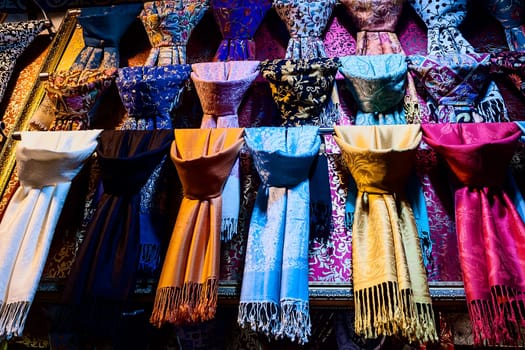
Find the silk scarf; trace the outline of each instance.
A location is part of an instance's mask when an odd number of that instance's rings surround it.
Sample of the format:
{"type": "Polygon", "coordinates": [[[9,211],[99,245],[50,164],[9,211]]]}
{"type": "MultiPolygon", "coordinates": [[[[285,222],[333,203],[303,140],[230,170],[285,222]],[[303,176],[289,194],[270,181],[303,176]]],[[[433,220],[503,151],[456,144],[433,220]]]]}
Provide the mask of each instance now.
{"type": "Polygon", "coordinates": [[[208,0],[178,0],[174,1],[155,1],[145,2],[140,17],[145,29],[152,47],[146,60],[145,66],[177,64],[185,64],[187,59],[186,46],[193,30],[201,20],[208,8],[208,0]]]}
{"type": "Polygon", "coordinates": [[[222,189],[243,144],[243,128],[227,128],[225,129],[175,129],[175,139],[171,148],[171,158],[177,170],[184,192],[184,196],[177,217],[158,284],[150,322],[158,328],[166,323],[180,325],[205,321],[214,318],[217,304],[219,271],[222,189]]]}
{"type": "MultiPolygon", "coordinates": [[[[192,65],[191,77],[201,104],[204,113],[201,124],[201,128],[239,128],[238,110],[247,90],[258,75],[259,61],[230,61],[228,62],[220,62],[198,63],[192,65]]],[[[221,241],[229,241],[237,233],[240,204],[240,183],[239,160],[236,160],[223,190],[221,241]]]]}
{"type": "Polygon", "coordinates": [[[467,301],[475,345],[516,344],[524,317],[523,312],[523,294],[525,290],[525,226],[504,188],[508,167],[521,133],[517,125],[513,123],[476,123],[474,124],[452,124],[440,125],[428,124],[423,126],[424,138],[445,160],[450,170],[453,183],[455,187],[455,206],[459,253],[467,301]]]}
{"type": "Polygon", "coordinates": [[[22,132],[22,139],[16,149],[17,166],[20,185],[9,203],[0,226],[0,338],[9,338],[22,335],[28,313],[37,289],[57,223],[73,179],[79,172],[87,159],[94,151],[99,130],[79,132],[56,132],[52,133],[32,132],[22,132]]]}
{"type": "Polygon", "coordinates": [[[122,129],[137,130],[172,129],[172,121],[171,112],[180,105],[180,98],[191,71],[191,66],[184,64],[175,64],[177,65],[153,66],[144,66],[126,67],[119,69],[116,83],[122,102],[127,113],[127,117],[123,124],[122,129]]]}
{"type": "Polygon", "coordinates": [[[523,22],[524,8],[523,0],[489,0],[485,3],[490,13],[500,22],[504,29],[506,39],[509,49],[513,51],[525,51],[525,26],[523,22]]]}
{"type": "Polygon", "coordinates": [[[154,227],[141,225],[140,206],[140,191],[155,168],[167,153],[174,135],[170,130],[136,131],[105,130],[100,136],[96,151],[101,172],[103,191],[98,201],[94,216],[87,229],[86,236],[80,248],[64,292],[65,298],[71,302],[80,302],[86,300],[98,300],[125,301],[135,287],[135,280],[140,254],[140,238],[142,229],[154,227]]]}
{"type": "Polygon", "coordinates": [[[245,139],[260,177],[261,181],[251,219],[248,237],[239,309],[238,322],[240,326],[264,333],[271,338],[280,338],[284,337],[302,344],[306,343],[311,333],[308,293],[308,247],[309,225],[309,184],[308,175],[313,162],[319,151],[320,143],[317,126],[301,126],[303,127],[279,128],[266,127],[246,129],[245,139]]]}
{"type": "Polygon", "coordinates": [[[357,186],[357,191],[352,238],[352,252],[353,284],[355,307],[355,333],[366,338],[375,338],[380,335],[401,335],[411,341],[425,342],[437,340],[437,336],[431,300],[414,216],[406,195],[406,186],[414,169],[415,151],[421,139],[420,125],[383,125],[381,126],[335,126],[336,140],[343,153],[343,158],[357,186]]]}
{"type": "Polygon", "coordinates": [[[214,61],[226,61],[255,60],[256,51],[255,42],[253,38],[257,30],[271,6],[271,0],[239,0],[235,1],[225,0],[212,0],[211,5],[214,17],[220,29],[223,38],[214,57],[214,61]]]}

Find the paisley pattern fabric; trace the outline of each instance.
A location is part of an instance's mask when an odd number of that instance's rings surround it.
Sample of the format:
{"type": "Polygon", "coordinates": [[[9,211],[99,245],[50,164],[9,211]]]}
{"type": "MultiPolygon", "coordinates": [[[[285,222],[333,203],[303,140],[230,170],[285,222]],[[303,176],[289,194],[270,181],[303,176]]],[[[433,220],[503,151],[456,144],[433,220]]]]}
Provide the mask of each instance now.
{"type": "Polygon", "coordinates": [[[275,0],[273,4],[275,10],[279,16],[285,23],[290,34],[290,38],[287,48],[285,58],[298,59],[311,59],[319,57],[326,57],[325,47],[321,38],[323,32],[332,13],[337,0],[275,0]]]}
{"type": "Polygon", "coordinates": [[[525,35],[524,14],[525,14],[523,1],[519,0],[487,0],[486,4],[490,12],[502,25],[504,27],[505,35],[509,49],[513,51],[525,51],[525,35]]]}
{"type": "Polygon", "coordinates": [[[214,60],[219,61],[242,60],[255,60],[255,42],[253,39],[254,35],[264,18],[271,5],[271,0],[256,1],[244,0],[235,1],[213,0],[211,2],[214,17],[222,34],[223,39],[220,44],[215,55],[214,60]]]}
{"type": "Polygon", "coordinates": [[[261,180],[250,224],[240,299],[238,322],[242,327],[247,327],[273,338],[286,338],[304,345],[311,334],[311,325],[309,309],[308,282],[309,195],[308,174],[321,144],[317,126],[303,126],[292,128],[275,128],[267,127],[246,129],[246,140],[261,180]]]}
{"type": "Polygon", "coordinates": [[[338,58],[313,58],[315,59],[281,60],[268,60],[261,62],[261,74],[269,81],[273,98],[279,110],[283,126],[296,126],[308,124],[331,127],[337,122],[338,116],[337,110],[330,99],[339,63],[338,58]]]}
{"type": "Polygon", "coordinates": [[[438,340],[432,306],[415,219],[406,194],[406,186],[414,169],[415,150],[421,139],[420,125],[382,125],[380,126],[335,126],[336,140],[342,151],[345,162],[357,186],[352,238],[352,255],[353,285],[355,305],[355,333],[368,339],[380,336],[401,335],[411,341],[425,342],[438,340]]]}
{"type": "Polygon", "coordinates": [[[81,13],[77,19],[82,28],[84,43],[85,47],[81,50],[71,68],[73,70],[105,68],[118,68],[120,60],[119,49],[119,44],[122,37],[128,28],[135,19],[141,8],[141,4],[123,4],[120,5],[89,7],[82,8],[81,13]]]}
{"type": "Polygon", "coordinates": [[[200,21],[208,8],[208,0],[176,0],[174,1],[153,1],[145,3],[140,18],[146,30],[152,48],[146,61],[145,65],[149,66],[156,65],[185,64],[187,59],[186,46],[193,30],[200,21]]]}
{"type": "Polygon", "coordinates": [[[179,65],[151,66],[144,66],[126,67],[119,69],[116,84],[123,104],[127,112],[127,116],[121,129],[138,130],[171,129],[172,125],[171,111],[179,106],[182,93],[191,71],[191,65],[181,64],[179,65]]]}
{"type": "Polygon", "coordinates": [[[525,53],[517,51],[503,51],[495,54],[491,57],[491,73],[497,74],[501,74],[507,77],[518,90],[521,94],[525,96],[525,53]]]}
{"type": "Polygon", "coordinates": [[[92,113],[103,92],[109,88],[113,82],[117,71],[114,67],[106,69],[90,69],[66,71],[58,71],[50,74],[46,87],[48,97],[52,104],[55,119],[48,130],[81,130],[90,128],[92,113]]]}
{"type": "Polygon", "coordinates": [[[2,101],[7,85],[9,82],[14,68],[18,58],[33,41],[38,34],[44,29],[45,23],[43,20],[32,20],[34,21],[20,22],[12,22],[0,23],[0,101],[2,101]]]}
{"type": "Polygon", "coordinates": [[[525,290],[525,258],[522,253],[525,248],[525,226],[504,188],[508,167],[521,133],[516,123],[438,124],[427,124],[423,126],[425,141],[437,151],[445,160],[452,174],[452,182],[455,187],[455,207],[459,253],[475,345],[517,344],[520,334],[520,326],[524,320],[523,309],[523,294],[525,290]]]}
{"type": "Polygon", "coordinates": [[[357,125],[398,124],[406,124],[404,109],[402,104],[405,94],[407,67],[405,56],[397,54],[385,54],[387,55],[364,56],[347,56],[340,58],[341,63],[340,72],[344,75],[346,82],[358,105],[358,110],[355,123],[357,125]]]}

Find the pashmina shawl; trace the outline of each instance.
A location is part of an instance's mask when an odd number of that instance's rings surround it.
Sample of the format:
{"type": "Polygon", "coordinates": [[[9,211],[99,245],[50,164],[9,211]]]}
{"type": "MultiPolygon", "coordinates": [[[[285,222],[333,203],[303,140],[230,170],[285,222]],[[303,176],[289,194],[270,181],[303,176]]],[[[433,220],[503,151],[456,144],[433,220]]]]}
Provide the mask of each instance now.
{"type": "Polygon", "coordinates": [[[366,338],[375,338],[381,335],[400,335],[411,341],[425,342],[438,340],[432,306],[415,219],[406,195],[406,186],[414,169],[415,151],[421,139],[420,125],[382,125],[380,126],[335,126],[336,141],[341,148],[345,162],[357,186],[352,238],[353,283],[355,306],[355,333],[366,338]]]}
{"type": "Polygon", "coordinates": [[[443,125],[429,124],[423,126],[425,141],[437,151],[445,160],[450,170],[452,181],[455,186],[455,207],[460,261],[463,272],[464,285],[473,332],[475,345],[516,344],[521,332],[520,328],[524,320],[525,266],[525,226],[504,188],[508,167],[521,133],[516,123],[468,123],[443,125]]]}
{"type": "MultiPolygon", "coordinates": [[[[239,128],[238,109],[247,90],[258,75],[259,61],[231,61],[226,62],[197,63],[192,65],[191,77],[198,95],[204,113],[201,124],[201,128],[239,128]]],[[[240,204],[240,184],[239,159],[234,164],[223,191],[221,240],[228,241],[237,233],[240,204]]]]}
{"type": "Polygon", "coordinates": [[[88,227],[85,239],[81,245],[65,290],[65,296],[69,301],[78,302],[85,300],[97,300],[124,301],[134,289],[137,269],[140,253],[140,238],[142,229],[140,211],[140,191],[156,167],[165,156],[173,139],[173,134],[171,130],[137,131],[106,130],[101,133],[96,151],[100,168],[103,191],[98,202],[93,218],[88,227]]]}
{"type": "Polygon", "coordinates": [[[407,68],[406,60],[404,55],[396,54],[387,54],[383,55],[361,56],[346,56],[340,58],[341,64],[340,71],[346,79],[346,82],[358,105],[358,110],[355,123],[357,125],[398,124],[406,124],[403,103],[405,92],[407,68]]]}
{"type": "Polygon", "coordinates": [[[181,64],[187,63],[186,46],[193,30],[201,20],[208,8],[208,0],[176,0],[174,1],[153,1],[144,3],[144,7],[140,17],[145,29],[152,47],[145,63],[146,66],[160,65],[181,64]]]}
{"type": "Polygon", "coordinates": [[[524,5],[522,0],[487,0],[486,5],[491,13],[503,26],[507,43],[510,50],[515,51],[525,51],[525,26],[523,22],[524,10],[524,5]]]}
{"type": "Polygon", "coordinates": [[[171,111],[179,106],[182,93],[191,71],[191,65],[181,64],[179,65],[151,66],[146,66],[126,67],[119,69],[116,84],[123,104],[127,112],[127,116],[121,129],[139,130],[172,129],[172,124],[171,111]]]}
{"type": "Polygon", "coordinates": [[[308,124],[331,127],[336,123],[339,116],[337,111],[330,98],[334,84],[339,62],[338,58],[315,58],[311,59],[268,60],[261,62],[261,74],[269,81],[273,99],[277,105],[281,116],[283,126],[296,126],[308,124]]]}
{"type": "Polygon", "coordinates": [[[309,204],[309,185],[308,174],[321,144],[317,126],[303,126],[288,128],[275,128],[269,127],[246,129],[246,140],[261,180],[250,224],[241,292],[238,321],[240,325],[276,338],[286,337],[301,344],[306,343],[311,333],[311,326],[309,310],[308,278],[309,204]]]}
{"type": "Polygon", "coordinates": [[[21,140],[16,149],[16,156],[20,185],[10,201],[0,225],[0,339],[21,336],[29,310],[37,289],[57,223],[73,179],[79,172],[87,158],[91,156],[96,146],[96,140],[99,130],[78,132],[55,132],[51,133],[33,132],[23,132],[21,140]]]}
{"type": "Polygon", "coordinates": [[[243,144],[243,128],[227,128],[225,129],[175,129],[175,139],[171,148],[171,158],[177,170],[183,188],[184,196],[177,217],[158,284],[150,322],[158,328],[167,323],[178,325],[201,322],[214,318],[217,305],[219,274],[222,189],[243,144]]]}
{"type": "Polygon", "coordinates": [[[42,20],[35,20],[31,21],[10,23],[12,22],[0,23],[0,101],[2,101],[7,85],[9,82],[17,60],[20,56],[33,41],[36,37],[44,28],[45,22],[42,20]]]}
{"type": "Polygon", "coordinates": [[[214,17],[220,29],[223,38],[213,60],[218,61],[226,61],[255,60],[256,56],[255,42],[253,38],[265,15],[271,6],[271,0],[240,0],[236,1],[222,0],[212,0],[211,3],[214,17]]]}

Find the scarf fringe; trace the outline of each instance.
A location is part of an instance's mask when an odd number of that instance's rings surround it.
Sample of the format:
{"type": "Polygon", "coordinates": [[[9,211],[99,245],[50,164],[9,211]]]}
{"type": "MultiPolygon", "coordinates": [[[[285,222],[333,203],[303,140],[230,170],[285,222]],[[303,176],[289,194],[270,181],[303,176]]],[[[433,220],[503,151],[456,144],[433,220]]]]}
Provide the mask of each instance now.
{"type": "Polygon", "coordinates": [[[9,339],[14,336],[21,336],[24,328],[31,304],[29,301],[21,301],[5,304],[0,304],[0,338],[5,338],[9,339]]]}
{"type": "Polygon", "coordinates": [[[524,321],[525,303],[522,296],[513,288],[502,286],[495,286],[491,288],[492,300],[473,300],[468,304],[468,308],[471,321],[474,338],[474,345],[490,346],[493,345],[507,345],[516,346],[519,340],[525,339],[525,335],[521,325],[524,321]]]}
{"type": "Polygon", "coordinates": [[[218,294],[218,280],[215,278],[209,278],[205,283],[185,282],[182,287],[164,287],[157,290],[152,313],[150,319],[150,323],[159,328],[166,322],[176,325],[181,325],[202,322],[215,318],[218,294]]]}
{"type": "Polygon", "coordinates": [[[281,318],[280,337],[286,336],[292,341],[298,340],[298,344],[302,345],[308,342],[308,338],[311,334],[311,323],[309,309],[309,302],[302,300],[281,300],[281,318]]]}
{"type": "Polygon", "coordinates": [[[277,303],[267,301],[265,302],[241,302],[239,306],[238,323],[241,327],[245,328],[249,327],[253,332],[263,333],[268,337],[277,337],[280,330],[279,307],[277,303]]]}
{"type": "Polygon", "coordinates": [[[355,333],[368,339],[373,339],[383,335],[390,336],[399,334],[411,342],[416,341],[424,342],[429,341],[433,341],[438,340],[433,311],[431,304],[423,304],[415,303],[413,299],[413,294],[411,289],[399,290],[397,283],[393,282],[388,282],[360,290],[354,291],[355,309],[355,333]]]}
{"type": "Polygon", "coordinates": [[[223,242],[227,242],[231,241],[238,231],[238,220],[235,218],[224,218],[222,219],[221,230],[221,241],[223,242]]]}
{"type": "Polygon", "coordinates": [[[141,244],[140,249],[139,266],[139,270],[143,272],[151,272],[156,271],[159,265],[160,261],[160,246],[156,244],[141,244]]]}

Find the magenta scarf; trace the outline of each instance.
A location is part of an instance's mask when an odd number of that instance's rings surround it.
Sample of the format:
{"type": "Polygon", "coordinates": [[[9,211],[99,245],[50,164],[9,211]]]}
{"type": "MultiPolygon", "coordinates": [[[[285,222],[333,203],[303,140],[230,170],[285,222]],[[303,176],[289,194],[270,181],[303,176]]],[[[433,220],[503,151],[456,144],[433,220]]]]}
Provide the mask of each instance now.
{"type": "Polygon", "coordinates": [[[455,210],[460,262],[463,273],[465,291],[476,345],[516,344],[520,334],[520,324],[524,321],[525,265],[525,225],[504,188],[508,167],[521,133],[517,125],[513,123],[467,123],[463,124],[423,124],[424,140],[444,158],[451,172],[455,187],[455,210]]]}

